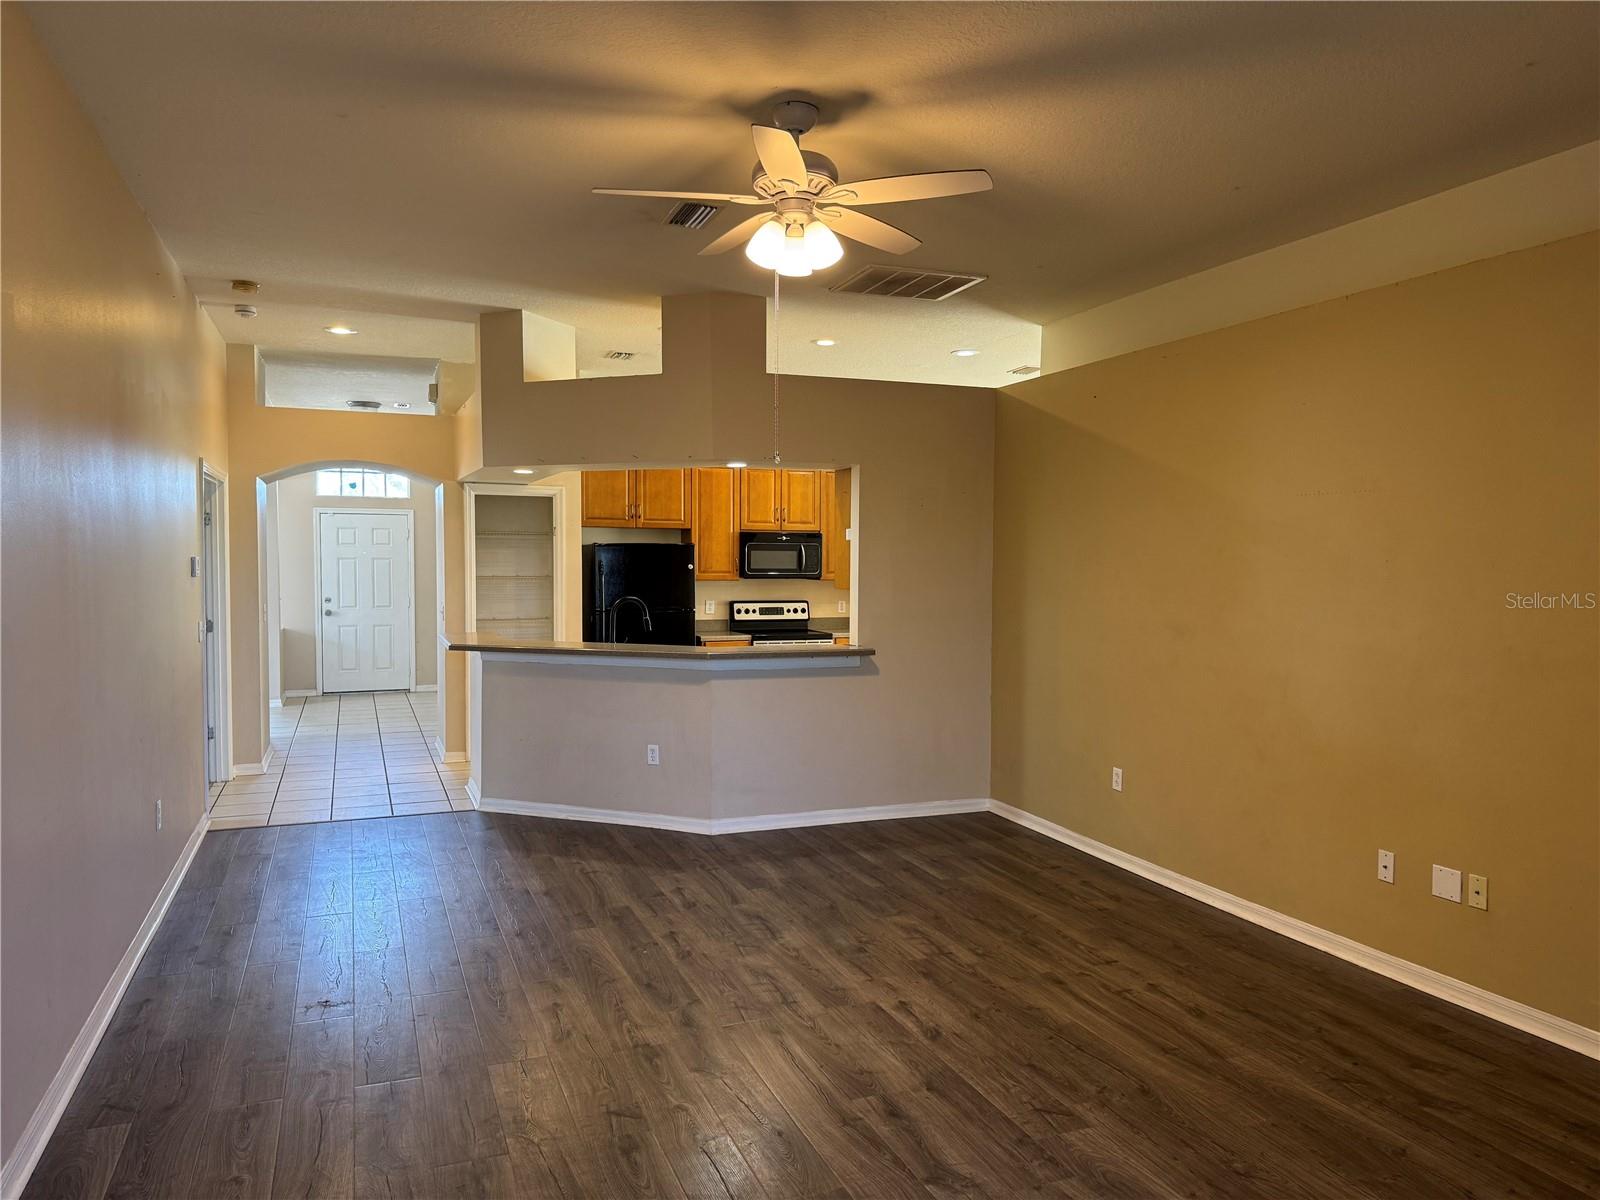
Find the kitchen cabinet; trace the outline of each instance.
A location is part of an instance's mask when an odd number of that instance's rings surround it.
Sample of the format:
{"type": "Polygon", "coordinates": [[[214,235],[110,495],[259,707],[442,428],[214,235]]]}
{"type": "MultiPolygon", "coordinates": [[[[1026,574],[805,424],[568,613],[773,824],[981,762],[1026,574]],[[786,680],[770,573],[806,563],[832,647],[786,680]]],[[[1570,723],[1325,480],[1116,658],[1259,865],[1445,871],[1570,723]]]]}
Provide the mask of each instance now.
{"type": "Polygon", "coordinates": [[[765,468],[742,468],[739,473],[741,529],[751,531],[791,530],[796,531],[821,531],[821,472],[765,468]]]}
{"type": "Polygon", "coordinates": [[[581,472],[582,523],[586,526],[627,527],[632,525],[632,508],[629,476],[631,472],[624,470],[586,471],[581,472]]]}
{"type": "Polygon", "coordinates": [[[691,526],[691,471],[686,468],[582,471],[582,525],[590,527],[686,529],[691,526]]]}
{"type": "Polygon", "coordinates": [[[739,470],[724,467],[692,469],[692,539],[695,545],[696,575],[698,581],[735,581],[739,579],[739,470]]]}
{"type": "Polygon", "coordinates": [[[822,528],[822,498],[821,477],[827,473],[820,471],[794,471],[784,470],[782,484],[782,527],[786,530],[819,532],[822,528]]]}
{"type": "Polygon", "coordinates": [[[836,589],[848,592],[850,588],[850,544],[846,534],[850,522],[852,477],[849,468],[836,471],[822,472],[822,531],[823,537],[822,580],[833,582],[836,589]]]}
{"type": "Polygon", "coordinates": [[[781,529],[782,472],[776,469],[756,468],[739,469],[740,515],[740,529],[754,531],[771,531],[781,529]]]}
{"type": "Polygon", "coordinates": [[[635,519],[638,526],[644,528],[688,529],[691,524],[691,469],[643,469],[629,472],[634,495],[635,519]]]}

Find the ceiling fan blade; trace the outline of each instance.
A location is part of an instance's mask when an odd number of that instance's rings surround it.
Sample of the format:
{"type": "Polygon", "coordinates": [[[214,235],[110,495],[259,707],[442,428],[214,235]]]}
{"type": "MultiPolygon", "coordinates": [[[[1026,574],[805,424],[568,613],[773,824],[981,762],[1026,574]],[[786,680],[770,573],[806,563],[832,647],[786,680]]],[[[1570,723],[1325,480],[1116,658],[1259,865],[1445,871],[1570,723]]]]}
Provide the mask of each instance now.
{"type": "Polygon", "coordinates": [[[809,173],[795,136],[786,130],[760,125],[751,125],[752,133],[758,158],[765,173],[780,186],[789,186],[798,191],[804,189],[809,173]]]}
{"type": "Polygon", "coordinates": [[[922,245],[919,239],[881,220],[846,208],[834,208],[824,209],[819,207],[815,213],[829,224],[836,232],[863,244],[895,254],[905,254],[922,245]]]}
{"type": "Polygon", "coordinates": [[[838,184],[821,197],[821,202],[833,204],[868,205],[899,202],[958,195],[989,190],[994,183],[986,170],[968,170],[921,173],[888,177],[838,184]]]}
{"type": "Polygon", "coordinates": [[[593,188],[591,193],[604,195],[678,199],[717,203],[728,203],[748,205],[764,205],[770,202],[765,199],[751,194],[740,194],[601,188],[593,188]]]}
{"type": "Polygon", "coordinates": [[[711,242],[698,253],[703,256],[724,253],[746,242],[760,226],[772,219],[772,213],[762,213],[741,222],[711,242]]]}

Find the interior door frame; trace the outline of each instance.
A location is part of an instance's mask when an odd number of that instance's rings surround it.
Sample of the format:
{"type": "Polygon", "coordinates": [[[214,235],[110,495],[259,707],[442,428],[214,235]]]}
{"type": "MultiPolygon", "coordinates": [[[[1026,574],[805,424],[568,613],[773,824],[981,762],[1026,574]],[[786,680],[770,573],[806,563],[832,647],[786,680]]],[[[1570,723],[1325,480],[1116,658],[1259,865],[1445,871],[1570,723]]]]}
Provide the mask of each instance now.
{"type": "Polygon", "coordinates": [[[315,621],[316,682],[318,696],[325,695],[323,672],[323,630],[321,517],[325,514],[405,515],[407,535],[408,607],[409,663],[407,692],[415,692],[417,675],[416,620],[415,514],[412,508],[377,508],[322,505],[312,507],[313,594],[315,621]]]}
{"type": "Polygon", "coordinates": [[[201,457],[197,473],[197,520],[200,553],[196,572],[201,588],[198,636],[201,642],[202,702],[202,772],[206,812],[211,808],[210,785],[214,782],[225,782],[233,778],[230,630],[229,625],[228,500],[227,475],[201,457]],[[207,588],[215,599],[216,611],[211,632],[204,629],[207,588]],[[208,488],[214,489],[213,521],[209,531],[205,523],[206,495],[208,488]],[[215,753],[220,780],[211,780],[210,753],[215,753]],[[207,730],[214,730],[215,736],[207,739],[207,730]]]}
{"type": "Polygon", "coordinates": [[[476,525],[475,498],[479,495],[550,498],[552,505],[552,632],[556,641],[566,640],[562,635],[566,627],[565,582],[565,563],[568,550],[565,505],[567,489],[537,484],[469,483],[464,483],[464,600],[465,632],[477,633],[476,552],[476,525]]]}

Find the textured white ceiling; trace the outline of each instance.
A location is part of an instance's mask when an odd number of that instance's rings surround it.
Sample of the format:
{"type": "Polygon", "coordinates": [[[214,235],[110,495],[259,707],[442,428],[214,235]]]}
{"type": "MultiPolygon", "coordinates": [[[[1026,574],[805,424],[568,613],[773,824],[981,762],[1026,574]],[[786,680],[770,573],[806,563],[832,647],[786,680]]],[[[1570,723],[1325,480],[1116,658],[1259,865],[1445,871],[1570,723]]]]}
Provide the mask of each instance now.
{"type": "Polygon", "coordinates": [[[864,374],[990,380],[1031,327],[1600,137],[1600,5],[1427,4],[471,4],[29,4],[29,12],[136,195],[203,298],[229,302],[228,277],[260,279],[262,322],[278,304],[342,311],[463,322],[485,308],[524,308],[579,328],[580,367],[594,371],[604,349],[654,350],[661,295],[713,289],[762,291],[765,279],[737,255],[703,259],[694,252],[735,218],[725,213],[701,232],[663,227],[666,202],[590,196],[590,185],[739,190],[750,178],[749,122],[766,119],[774,98],[805,94],[820,103],[824,121],[805,143],[834,157],[847,177],[982,165],[996,177],[993,193],[877,209],[926,242],[904,262],[988,274],[991,279],[938,311],[886,301],[858,310],[823,290],[836,274],[881,256],[852,247],[841,268],[792,287],[787,312],[809,332],[846,323],[864,374]],[[953,326],[960,341],[995,340],[974,363],[943,361],[953,326]]]}
{"type": "Polygon", "coordinates": [[[265,401],[267,406],[348,410],[350,400],[370,400],[383,404],[383,411],[431,416],[435,410],[429,399],[429,385],[436,381],[439,365],[436,359],[390,358],[349,355],[305,354],[262,350],[265,401]]]}

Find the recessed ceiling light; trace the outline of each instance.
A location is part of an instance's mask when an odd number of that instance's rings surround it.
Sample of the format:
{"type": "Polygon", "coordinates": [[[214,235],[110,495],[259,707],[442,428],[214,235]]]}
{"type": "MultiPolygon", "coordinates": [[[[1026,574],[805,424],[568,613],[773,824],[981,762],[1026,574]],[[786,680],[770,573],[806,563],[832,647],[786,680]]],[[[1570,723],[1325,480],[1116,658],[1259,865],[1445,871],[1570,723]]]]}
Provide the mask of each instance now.
{"type": "Polygon", "coordinates": [[[393,407],[397,409],[408,409],[412,406],[407,402],[395,402],[393,407]]]}
{"type": "Polygon", "coordinates": [[[813,339],[813,344],[819,347],[832,347],[837,344],[836,340],[831,338],[813,339]]]}
{"type": "Polygon", "coordinates": [[[727,463],[727,467],[735,469],[740,469],[747,466],[746,462],[739,460],[734,460],[727,463]]]}
{"type": "Polygon", "coordinates": [[[966,358],[978,355],[979,351],[971,348],[964,348],[951,351],[952,356],[966,358]]]}
{"type": "Polygon", "coordinates": [[[534,474],[534,470],[530,468],[514,468],[512,473],[520,475],[530,475],[534,474]]]}
{"type": "Polygon", "coordinates": [[[342,325],[331,325],[323,328],[325,332],[338,336],[348,336],[355,335],[358,331],[354,328],[342,325]]]}

